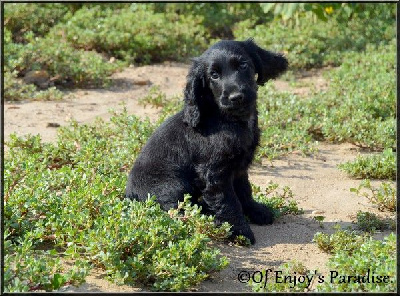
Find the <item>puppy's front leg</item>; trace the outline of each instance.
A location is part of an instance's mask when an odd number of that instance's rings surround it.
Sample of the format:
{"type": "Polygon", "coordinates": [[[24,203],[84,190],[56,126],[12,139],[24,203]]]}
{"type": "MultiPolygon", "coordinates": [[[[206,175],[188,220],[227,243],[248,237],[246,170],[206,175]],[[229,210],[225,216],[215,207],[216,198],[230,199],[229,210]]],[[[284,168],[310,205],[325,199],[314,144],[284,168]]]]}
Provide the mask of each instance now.
{"type": "Polygon", "coordinates": [[[244,215],[248,216],[251,222],[260,225],[265,225],[273,223],[273,211],[263,204],[257,202],[253,199],[251,186],[249,181],[247,172],[243,171],[244,172],[236,172],[233,183],[235,192],[236,193],[241,204],[243,209],[244,215]]]}
{"type": "Polygon", "coordinates": [[[220,174],[218,177],[213,174],[212,178],[209,173],[207,178],[206,187],[203,191],[203,198],[215,216],[215,221],[217,225],[227,222],[231,224],[232,237],[235,237],[239,235],[243,235],[249,239],[253,245],[255,242],[255,238],[253,233],[245,219],[240,201],[236,195],[233,186],[231,177],[224,178],[220,174]]]}

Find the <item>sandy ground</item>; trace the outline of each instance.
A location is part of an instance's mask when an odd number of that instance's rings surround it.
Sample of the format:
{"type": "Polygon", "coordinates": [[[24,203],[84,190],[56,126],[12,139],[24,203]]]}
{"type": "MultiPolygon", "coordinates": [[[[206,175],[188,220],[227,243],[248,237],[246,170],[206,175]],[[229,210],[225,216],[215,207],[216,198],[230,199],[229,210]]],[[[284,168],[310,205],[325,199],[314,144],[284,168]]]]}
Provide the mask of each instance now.
{"type": "MultiPolygon", "coordinates": [[[[264,187],[271,181],[291,188],[299,205],[304,209],[304,214],[297,216],[285,216],[269,226],[250,225],[257,239],[256,245],[249,247],[241,247],[219,244],[222,254],[228,257],[230,261],[229,267],[218,273],[212,274],[210,278],[194,289],[194,291],[215,292],[251,292],[250,287],[238,281],[238,273],[244,270],[253,271],[271,268],[276,270],[279,265],[294,259],[301,262],[311,270],[316,270],[321,274],[327,274],[328,270],[326,266],[329,255],[320,251],[312,241],[314,234],[320,231],[333,232],[332,227],[337,223],[346,226],[351,225],[358,210],[380,213],[364,198],[358,197],[348,190],[352,187],[357,187],[361,180],[353,180],[337,169],[337,164],[354,159],[360,151],[352,144],[332,145],[322,143],[319,147],[320,151],[317,156],[307,158],[295,153],[273,162],[264,161],[258,165],[253,165],[250,170],[250,179],[255,184],[264,187]],[[322,229],[319,223],[312,219],[314,215],[325,215],[322,229]]],[[[6,141],[13,132],[19,135],[40,133],[44,141],[55,141],[57,128],[52,126],[65,126],[73,118],[82,124],[90,123],[99,116],[106,119],[110,117],[108,110],[121,108],[120,103],[125,102],[128,112],[155,120],[160,110],[138,104],[138,99],[144,97],[152,86],[156,85],[170,97],[182,94],[189,65],[173,63],[141,67],[131,67],[113,76],[113,85],[110,89],[76,90],[69,93],[65,100],[53,102],[35,102],[5,103],[5,124],[4,129],[6,141]]],[[[303,72],[296,79],[296,87],[286,81],[280,80],[274,82],[278,89],[290,91],[305,98],[313,91],[327,90],[328,84],[319,71],[303,72]]],[[[67,292],[128,292],[145,291],[140,288],[123,285],[118,286],[106,280],[101,270],[94,270],[87,278],[85,283],[78,287],[68,286],[60,290],[67,292]]]]}

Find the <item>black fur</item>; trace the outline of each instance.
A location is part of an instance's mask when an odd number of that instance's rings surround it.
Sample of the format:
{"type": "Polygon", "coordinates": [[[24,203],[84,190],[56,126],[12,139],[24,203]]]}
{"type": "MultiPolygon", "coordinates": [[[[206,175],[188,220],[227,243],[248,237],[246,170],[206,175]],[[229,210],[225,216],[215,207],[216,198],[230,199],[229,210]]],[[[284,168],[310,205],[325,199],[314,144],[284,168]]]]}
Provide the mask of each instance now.
{"type": "Polygon", "coordinates": [[[201,205],[204,212],[215,214],[217,225],[225,221],[233,225],[232,232],[234,237],[241,234],[255,242],[254,235],[245,219],[245,214],[254,223],[262,225],[272,223],[273,217],[269,209],[253,200],[247,171],[252,161],[256,147],[259,143],[259,132],[256,107],[257,85],[261,85],[284,72],[288,65],[287,61],[282,55],[270,52],[260,48],[252,40],[242,41],[223,41],[216,43],[199,57],[194,59],[188,75],[184,95],[184,109],[167,120],[152,135],[138,157],[130,173],[126,189],[126,198],[145,200],[149,193],[156,196],[163,209],[176,208],[178,201],[182,201],[185,193],[192,195],[192,201],[201,205]]]}

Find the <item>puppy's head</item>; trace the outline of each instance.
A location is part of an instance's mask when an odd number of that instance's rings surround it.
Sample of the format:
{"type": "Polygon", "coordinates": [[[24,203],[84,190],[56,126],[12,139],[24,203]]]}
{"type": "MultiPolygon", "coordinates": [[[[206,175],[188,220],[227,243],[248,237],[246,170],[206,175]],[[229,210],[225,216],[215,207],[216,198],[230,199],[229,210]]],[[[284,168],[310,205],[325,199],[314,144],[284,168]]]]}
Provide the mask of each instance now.
{"type": "Polygon", "coordinates": [[[270,52],[260,48],[252,40],[242,41],[236,41],[224,40],[215,44],[202,54],[200,57],[193,59],[193,64],[189,72],[185,93],[184,121],[194,127],[198,125],[202,119],[212,114],[221,113],[235,119],[246,119],[256,111],[257,85],[262,85],[267,81],[278,76],[286,70],[288,64],[286,59],[282,55],[270,52]]]}

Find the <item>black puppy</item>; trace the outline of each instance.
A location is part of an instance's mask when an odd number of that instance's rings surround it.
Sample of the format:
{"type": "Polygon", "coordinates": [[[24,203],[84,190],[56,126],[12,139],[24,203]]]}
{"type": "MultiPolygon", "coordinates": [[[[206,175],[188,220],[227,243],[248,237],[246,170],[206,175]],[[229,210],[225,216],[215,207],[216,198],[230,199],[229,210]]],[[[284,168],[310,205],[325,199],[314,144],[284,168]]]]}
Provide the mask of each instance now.
{"type": "Polygon", "coordinates": [[[250,239],[251,243],[255,242],[254,235],[245,219],[245,214],[254,223],[261,225],[273,223],[272,212],[265,206],[253,200],[247,170],[252,161],[256,147],[259,143],[259,132],[256,107],[257,85],[262,85],[268,80],[276,77],[287,69],[287,60],[281,55],[261,49],[252,40],[242,41],[223,41],[216,43],[199,57],[194,59],[188,75],[184,95],[184,109],[167,120],[152,135],[138,157],[130,173],[126,189],[126,197],[144,201],[149,195],[155,195],[164,210],[178,206],[178,201],[182,201],[185,193],[192,195],[192,201],[201,205],[204,211],[215,215],[217,225],[225,221],[233,225],[232,236],[243,235],[250,239]]]}

